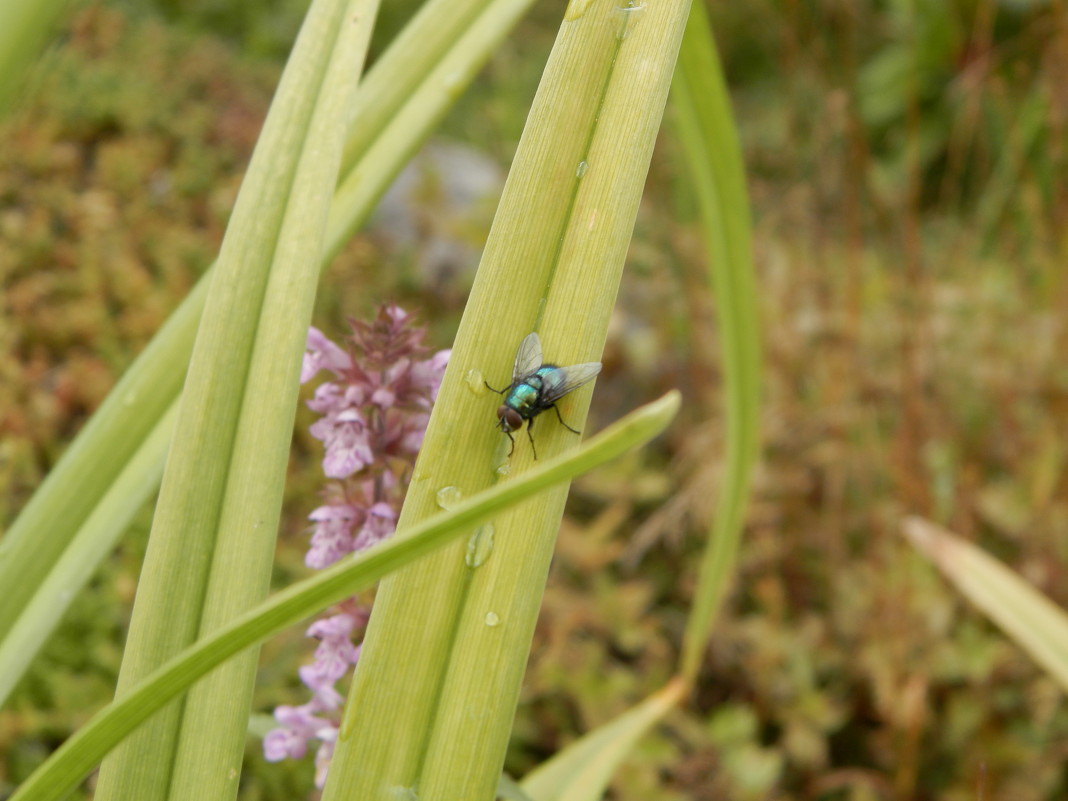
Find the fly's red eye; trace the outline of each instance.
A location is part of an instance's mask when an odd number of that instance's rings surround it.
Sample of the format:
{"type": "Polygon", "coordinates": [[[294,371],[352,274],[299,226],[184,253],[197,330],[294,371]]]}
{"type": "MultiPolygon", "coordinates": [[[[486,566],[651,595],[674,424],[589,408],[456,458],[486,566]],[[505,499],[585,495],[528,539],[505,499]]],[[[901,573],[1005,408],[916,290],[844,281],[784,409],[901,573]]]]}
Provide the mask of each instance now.
{"type": "Polygon", "coordinates": [[[501,405],[496,412],[502,427],[506,431],[511,431],[519,429],[523,425],[523,420],[518,412],[506,405],[501,405]]]}

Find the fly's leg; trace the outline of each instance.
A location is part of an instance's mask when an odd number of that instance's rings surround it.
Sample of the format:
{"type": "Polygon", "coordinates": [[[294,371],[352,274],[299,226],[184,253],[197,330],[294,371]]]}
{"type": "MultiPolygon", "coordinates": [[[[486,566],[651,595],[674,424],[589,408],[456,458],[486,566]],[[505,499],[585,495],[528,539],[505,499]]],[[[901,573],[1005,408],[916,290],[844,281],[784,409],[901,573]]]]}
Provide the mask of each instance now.
{"type": "Polygon", "coordinates": [[[528,420],[527,428],[528,436],[532,449],[533,455],[535,462],[537,459],[536,448],[534,442],[532,434],[532,430],[534,419],[533,417],[528,420]]]}
{"type": "Polygon", "coordinates": [[[563,421],[561,414],[556,404],[553,404],[552,407],[556,412],[559,422],[566,428],[570,431],[576,434],[581,434],[581,432],[570,427],[567,423],[563,421]]]}
{"type": "Polygon", "coordinates": [[[498,390],[489,385],[484,379],[484,383],[488,389],[498,394],[505,394],[503,393],[507,390],[498,390]]]}
{"type": "Polygon", "coordinates": [[[514,452],[515,444],[514,438],[510,431],[504,431],[508,437],[511,443],[511,447],[508,456],[510,458],[514,452]]]}

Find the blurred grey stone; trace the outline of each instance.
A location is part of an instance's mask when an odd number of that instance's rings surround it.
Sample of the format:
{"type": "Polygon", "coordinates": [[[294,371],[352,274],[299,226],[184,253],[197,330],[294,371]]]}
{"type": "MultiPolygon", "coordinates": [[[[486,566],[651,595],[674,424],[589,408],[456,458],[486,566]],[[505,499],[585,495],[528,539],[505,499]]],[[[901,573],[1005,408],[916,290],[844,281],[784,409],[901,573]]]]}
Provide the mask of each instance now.
{"type": "Polygon", "coordinates": [[[428,144],[401,173],[382,199],[371,219],[370,232],[383,248],[399,259],[409,263],[421,284],[428,289],[443,292],[466,292],[470,286],[504,182],[504,171],[490,158],[464,145],[435,141],[428,144]]]}

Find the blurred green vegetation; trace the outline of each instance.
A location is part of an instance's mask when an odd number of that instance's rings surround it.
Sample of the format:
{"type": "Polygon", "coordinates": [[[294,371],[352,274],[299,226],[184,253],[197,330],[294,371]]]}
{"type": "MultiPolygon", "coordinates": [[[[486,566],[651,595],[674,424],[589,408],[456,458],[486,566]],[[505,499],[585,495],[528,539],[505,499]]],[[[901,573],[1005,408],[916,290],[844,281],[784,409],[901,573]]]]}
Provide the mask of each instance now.
{"type": "MultiPolygon", "coordinates": [[[[615,799],[1042,800],[1068,797],[1068,708],[1055,685],[961,600],[897,535],[901,515],[916,512],[948,525],[1014,566],[1062,606],[1068,604],[1068,485],[1064,426],[1068,405],[1068,285],[1064,269],[1068,207],[1065,139],[1068,17],[1060,4],[1036,2],[783,3],[766,0],[711,8],[749,164],[767,365],[763,452],[733,595],[719,622],[694,703],[643,743],[614,786],[615,799]]],[[[4,285],[0,369],[0,518],[8,522],[115,380],[215,255],[236,190],[304,3],[283,0],[258,8],[223,2],[161,3],[134,9],[121,2],[80,9],[36,71],[22,109],[0,124],[0,273],[4,285]]],[[[714,326],[680,153],[666,134],[653,164],[592,415],[591,430],[674,385],[690,399],[689,414],[658,447],[577,482],[536,638],[507,768],[516,775],[663,684],[672,670],[718,477],[723,421],[698,415],[719,397],[714,326]]],[[[80,603],[0,721],[0,796],[111,695],[150,511],[80,603]]],[[[443,292],[414,267],[419,245],[398,247],[371,232],[356,238],[326,274],[318,325],[328,330],[390,298],[420,311],[443,347],[461,310],[462,292],[443,292]]],[[[521,28],[446,122],[443,134],[507,165],[560,13],[543,4],[521,28]]],[[[301,575],[304,517],[316,503],[318,450],[298,429],[277,579],[301,575]]],[[[311,651],[299,631],[265,645],[258,709],[304,701],[295,670],[311,651]]],[[[312,766],[264,763],[252,739],[242,799],[280,799],[306,796],[312,766]]],[[[381,35],[385,41],[415,6],[393,4],[381,35]]],[[[419,218],[431,218],[445,195],[427,191],[419,218]]]]}

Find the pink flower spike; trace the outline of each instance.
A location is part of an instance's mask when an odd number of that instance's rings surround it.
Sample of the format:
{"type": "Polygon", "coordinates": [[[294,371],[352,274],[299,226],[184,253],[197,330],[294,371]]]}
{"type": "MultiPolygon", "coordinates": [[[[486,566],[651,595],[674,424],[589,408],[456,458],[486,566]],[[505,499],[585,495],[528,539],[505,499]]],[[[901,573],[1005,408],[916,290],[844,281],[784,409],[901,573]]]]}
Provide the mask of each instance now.
{"type": "Polygon", "coordinates": [[[342,612],[314,623],[307,630],[307,636],[318,638],[320,643],[316,650],[314,662],[299,669],[299,674],[305,685],[317,691],[323,688],[330,687],[348,672],[350,667],[355,664],[360,650],[352,643],[351,634],[361,621],[347,612],[342,612]]]}
{"type": "Polygon", "coordinates": [[[264,757],[269,762],[277,762],[287,758],[300,759],[306,754],[306,740],[287,729],[277,728],[269,731],[264,737],[264,757]]]}
{"type": "Polygon", "coordinates": [[[306,754],[307,740],[317,736],[316,732],[330,721],[314,716],[308,705],[298,707],[283,705],[276,708],[274,715],[276,721],[280,724],[279,728],[271,730],[264,738],[264,746],[265,758],[269,761],[278,761],[287,757],[298,759],[306,754]]]}
{"type": "Polygon", "coordinates": [[[359,412],[354,409],[348,409],[338,414],[325,418],[313,424],[309,430],[313,436],[323,441],[326,446],[326,453],[323,460],[324,473],[331,478],[346,478],[375,460],[370,444],[370,434],[359,412]]]}
{"type": "Polygon", "coordinates": [[[407,323],[411,315],[395,304],[391,303],[385,307],[385,313],[396,326],[400,327],[407,323]]]}
{"type": "Polygon", "coordinates": [[[347,638],[356,627],[357,621],[353,616],[347,613],[340,613],[312,623],[307,630],[306,636],[322,640],[334,638],[347,638]]]}
{"type": "Polygon", "coordinates": [[[321,744],[315,758],[316,769],[315,778],[315,784],[318,790],[324,788],[338,733],[338,726],[333,726],[328,730],[321,730],[318,734],[321,739],[321,744]]]}
{"type": "Polygon", "coordinates": [[[371,402],[382,409],[387,409],[393,406],[396,401],[396,394],[391,390],[384,387],[380,387],[374,391],[371,397],[371,402]]]}
{"type": "Polygon", "coordinates": [[[363,525],[359,532],[354,536],[353,547],[354,552],[359,552],[376,544],[389,536],[395,531],[397,515],[396,511],[388,504],[384,502],[378,502],[369,509],[363,525]]]}
{"type": "Polygon", "coordinates": [[[436,353],[428,360],[418,362],[413,365],[411,372],[411,379],[416,389],[429,395],[431,403],[436,399],[452,350],[444,350],[436,353]]]}
{"type": "Polygon", "coordinates": [[[423,443],[427,421],[429,420],[429,415],[412,416],[412,424],[410,429],[406,431],[401,441],[400,446],[403,452],[413,454],[417,454],[421,448],[423,443]]]}
{"type": "Polygon", "coordinates": [[[334,414],[346,407],[341,388],[336,383],[328,382],[317,387],[313,398],[307,402],[308,408],[322,415],[334,414]]]}
{"type": "Polygon", "coordinates": [[[305,559],[306,566],[321,570],[346,555],[354,550],[353,529],[362,522],[365,513],[350,505],[320,506],[308,516],[316,524],[311,538],[310,547],[305,559]]]}
{"type": "Polygon", "coordinates": [[[346,638],[325,640],[321,642],[315,653],[315,660],[311,666],[316,674],[323,679],[321,683],[331,685],[347,674],[358,658],[358,653],[354,644],[346,638]]]}
{"type": "Polygon", "coordinates": [[[313,694],[310,706],[321,712],[331,712],[335,710],[340,709],[344,701],[344,696],[332,686],[324,685],[313,689],[313,694]]]}
{"type": "Polygon", "coordinates": [[[341,408],[345,408],[358,407],[365,403],[370,388],[370,384],[358,383],[351,383],[346,388],[341,401],[341,408]]]}
{"type": "Polygon", "coordinates": [[[327,338],[320,330],[314,327],[310,327],[307,339],[306,348],[303,360],[300,382],[305,383],[322,369],[328,369],[340,378],[344,371],[352,368],[353,363],[351,357],[340,347],[327,338]]]}
{"type": "MultiPolygon", "coordinates": [[[[344,350],[315,328],[309,329],[301,379],[304,383],[325,369],[329,373],[306,405],[320,417],[310,427],[310,434],[324,444],[323,471],[330,480],[322,493],[326,501],[308,516],[313,528],[306,560],[308,567],[324,568],[358,550],[370,547],[394,533],[404,490],[411,474],[411,457],[418,449],[450,354],[446,350],[429,357],[423,343],[425,329],[415,326],[412,316],[397,305],[385,305],[371,321],[349,320],[351,332],[343,341],[344,350]]],[[[358,663],[370,610],[357,595],[336,604],[329,616],[309,626],[306,634],[318,640],[313,659],[298,671],[311,697],[302,707],[279,706],[274,714],[278,725],[264,737],[264,752],[269,761],[303,757],[315,747],[316,786],[323,787],[338,734],[345,692],[337,686],[358,663]]]]}

